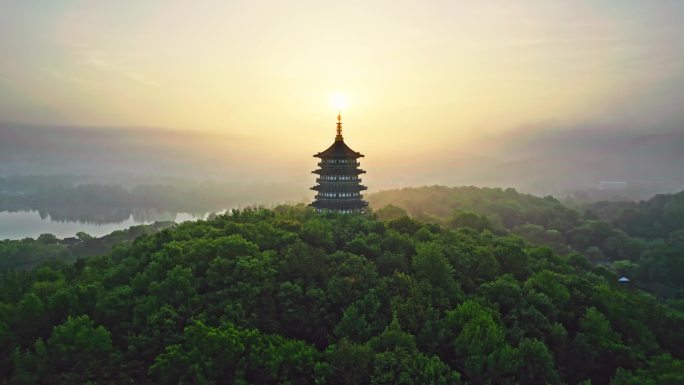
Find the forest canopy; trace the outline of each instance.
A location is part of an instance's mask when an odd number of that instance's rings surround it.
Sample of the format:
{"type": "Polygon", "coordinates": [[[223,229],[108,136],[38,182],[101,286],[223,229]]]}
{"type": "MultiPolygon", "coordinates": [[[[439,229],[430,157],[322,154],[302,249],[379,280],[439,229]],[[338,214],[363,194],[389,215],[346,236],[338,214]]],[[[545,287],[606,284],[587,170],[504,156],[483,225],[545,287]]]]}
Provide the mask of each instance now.
{"type": "Polygon", "coordinates": [[[558,254],[548,247],[533,245],[518,236],[485,227],[480,229],[424,223],[405,216],[385,221],[362,215],[319,215],[302,206],[282,206],[272,210],[260,209],[237,211],[205,221],[187,222],[116,246],[109,254],[68,263],[48,262],[30,271],[4,271],[0,278],[0,376],[6,384],[137,383],[194,384],[613,384],[683,383],[684,310],[678,300],[663,301],[636,288],[619,284],[614,273],[576,253],[558,254]]]}
{"type": "Polygon", "coordinates": [[[548,246],[561,256],[576,253],[584,255],[593,265],[605,267],[622,276],[626,276],[641,288],[665,297],[684,297],[684,192],[670,195],[657,195],[647,201],[635,202],[597,202],[590,204],[564,204],[551,196],[541,197],[520,193],[513,189],[433,186],[384,191],[369,195],[368,201],[381,219],[394,219],[406,214],[422,222],[437,223],[451,229],[470,228],[480,231],[486,228],[498,234],[515,234],[534,244],[548,246]]]}

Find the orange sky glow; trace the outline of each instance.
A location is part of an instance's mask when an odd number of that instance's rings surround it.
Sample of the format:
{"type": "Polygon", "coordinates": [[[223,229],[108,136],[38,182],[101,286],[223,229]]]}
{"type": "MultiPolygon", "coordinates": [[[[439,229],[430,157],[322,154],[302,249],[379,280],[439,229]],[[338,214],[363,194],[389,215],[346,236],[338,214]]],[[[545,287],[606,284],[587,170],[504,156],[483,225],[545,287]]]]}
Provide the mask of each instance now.
{"type": "Polygon", "coordinates": [[[489,142],[528,126],[573,126],[590,122],[596,125],[638,121],[645,127],[671,124],[680,114],[676,102],[654,102],[658,95],[682,96],[667,85],[682,82],[684,70],[684,6],[678,1],[662,1],[657,8],[637,1],[345,1],[172,1],[55,1],[47,5],[11,0],[0,16],[0,112],[1,120],[41,124],[118,127],[152,127],[226,135],[241,145],[236,151],[267,151],[271,157],[300,158],[303,165],[311,154],[325,148],[333,138],[337,109],[331,99],[337,92],[346,96],[342,112],[346,139],[355,149],[374,155],[366,160],[372,165],[389,164],[399,149],[416,156],[439,158],[449,151],[487,151],[489,142]]]}

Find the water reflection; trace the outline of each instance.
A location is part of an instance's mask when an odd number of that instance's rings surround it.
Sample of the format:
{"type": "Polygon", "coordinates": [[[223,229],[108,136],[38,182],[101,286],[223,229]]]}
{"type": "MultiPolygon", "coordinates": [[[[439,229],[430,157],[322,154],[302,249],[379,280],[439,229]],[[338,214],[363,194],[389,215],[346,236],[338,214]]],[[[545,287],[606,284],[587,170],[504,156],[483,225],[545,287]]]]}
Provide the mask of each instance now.
{"type": "Polygon", "coordinates": [[[37,210],[42,220],[51,220],[57,222],[76,222],[86,224],[97,224],[120,223],[128,219],[132,214],[132,210],[128,209],[106,209],[92,210],[87,208],[81,207],[68,208],[64,207],[57,207],[59,208],[41,209],[37,210]]]}
{"type": "Polygon", "coordinates": [[[138,223],[149,223],[157,221],[173,221],[180,222],[192,219],[205,219],[209,214],[209,212],[190,212],[192,213],[171,211],[152,209],[135,209],[131,211],[132,218],[138,223]]]}
{"type": "Polygon", "coordinates": [[[78,232],[82,231],[97,237],[106,235],[116,230],[123,229],[136,225],[165,221],[174,221],[178,223],[190,220],[202,219],[208,217],[208,212],[200,212],[192,213],[144,208],[123,208],[119,209],[109,208],[96,208],[82,206],[74,207],[60,206],[58,207],[42,207],[38,209],[4,209],[0,206],[0,240],[7,239],[20,239],[28,237],[35,238],[44,233],[51,233],[60,238],[73,237],[78,232]]]}
{"type": "MultiPolygon", "coordinates": [[[[4,207],[0,205],[0,212],[6,212],[13,213],[33,211],[37,212],[41,220],[56,222],[72,222],[89,225],[100,225],[127,222],[131,217],[134,223],[149,223],[157,221],[176,221],[181,212],[168,210],[162,210],[151,208],[118,208],[78,206],[22,207],[4,207]]],[[[182,213],[183,220],[198,218],[204,218],[209,214],[209,210],[200,212],[182,213]]]]}

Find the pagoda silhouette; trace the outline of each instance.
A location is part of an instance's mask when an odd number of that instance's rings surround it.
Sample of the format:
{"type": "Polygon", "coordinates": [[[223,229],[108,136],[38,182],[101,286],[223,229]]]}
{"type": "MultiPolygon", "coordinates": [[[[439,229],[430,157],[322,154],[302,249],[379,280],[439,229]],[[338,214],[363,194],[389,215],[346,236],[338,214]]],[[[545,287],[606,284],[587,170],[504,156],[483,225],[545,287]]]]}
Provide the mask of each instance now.
{"type": "Polygon", "coordinates": [[[360,164],[357,159],[365,156],[355,151],[345,144],[342,134],[341,114],[337,115],[337,133],[334,143],[325,150],[312,156],[320,158],[319,168],[311,173],[318,174],[317,185],[310,189],[317,191],[315,200],[311,205],[319,212],[334,212],[347,213],[364,212],[368,204],[363,198],[361,191],[366,190],[366,186],[361,185],[361,179],[359,175],[367,172],[359,168],[360,164]]]}

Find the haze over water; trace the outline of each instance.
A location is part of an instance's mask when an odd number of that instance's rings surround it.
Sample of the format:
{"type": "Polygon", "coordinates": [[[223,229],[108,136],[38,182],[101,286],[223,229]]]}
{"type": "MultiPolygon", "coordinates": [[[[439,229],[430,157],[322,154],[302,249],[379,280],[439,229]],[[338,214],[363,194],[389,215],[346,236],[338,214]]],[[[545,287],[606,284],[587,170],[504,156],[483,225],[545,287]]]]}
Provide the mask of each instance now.
{"type": "Polygon", "coordinates": [[[118,230],[125,229],[131,226],[165,220],[179,223],[190,220],[200,219],[204,216],[197,216],[187,213],[168,213],[155,218],[135,218],[132,214],[122,220],[109,220],[105,219],[100,222],[91,222],[71,220],[57,220],[47,216],[42,216],[38,211],[19,211],[17,212],[0,212],[0,240],[11,239],[36,238],[42,234],[48,233],[60,238],[74,237],[79,232],[84,232],[95,237],[101,237],[118,230]]]}

